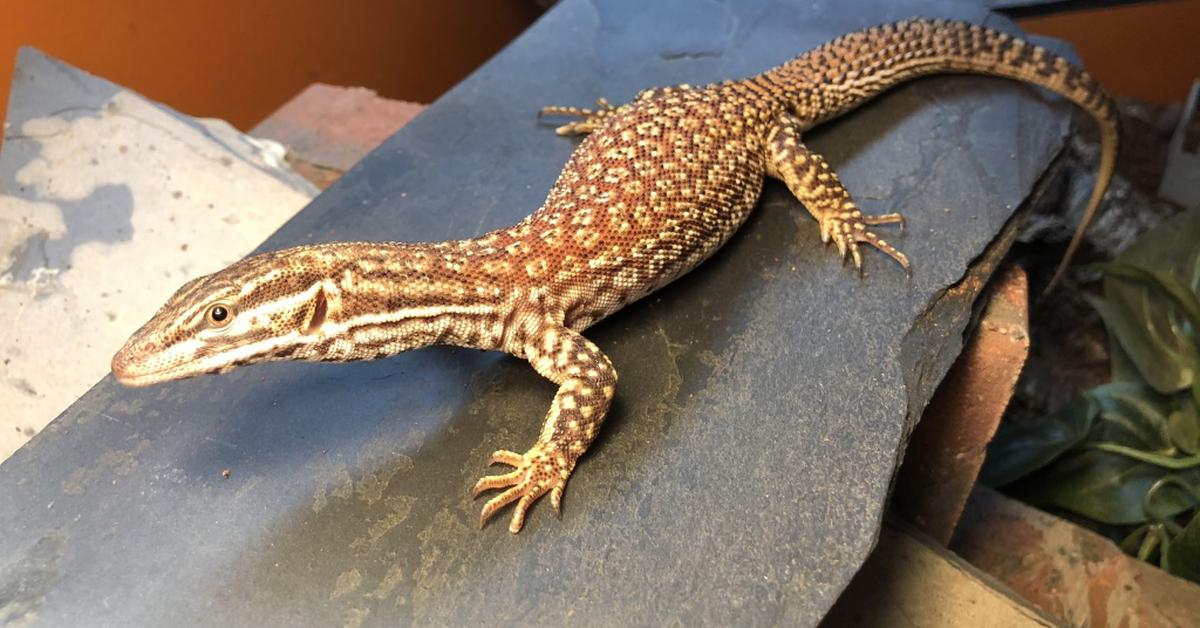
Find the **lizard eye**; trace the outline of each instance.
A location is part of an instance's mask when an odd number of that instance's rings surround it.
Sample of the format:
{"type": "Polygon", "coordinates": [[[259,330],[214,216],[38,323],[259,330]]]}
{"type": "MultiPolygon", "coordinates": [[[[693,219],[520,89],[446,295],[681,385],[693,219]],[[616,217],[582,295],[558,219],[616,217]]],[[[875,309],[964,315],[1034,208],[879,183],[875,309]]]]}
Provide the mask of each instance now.
{"type": "Polygon", "coordinates": [[[218,328],[224,327],[230,323],[233,318],[233,314],[229,306],[223,303],[219,303],[211,306],[208,310],[205,317],[211,326],[218,328]]]}

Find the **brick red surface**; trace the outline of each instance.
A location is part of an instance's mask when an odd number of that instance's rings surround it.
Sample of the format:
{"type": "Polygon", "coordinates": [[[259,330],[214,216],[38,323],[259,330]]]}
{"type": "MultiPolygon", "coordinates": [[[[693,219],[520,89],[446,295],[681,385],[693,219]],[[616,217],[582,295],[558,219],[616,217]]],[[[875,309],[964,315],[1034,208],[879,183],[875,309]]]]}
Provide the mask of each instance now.
{"type": "Polygon", "coordinates": [[[1178,578],[1126,555],[1111,541],[1086,529],[982,487],[977,487],[971,496],[950,547],[970,563],[1004,583],[1034,605],[1074,626],[1105,627],[1200,626],[1200,586],[1178,578]]]}
{"type": "Polygon", "coordinates": [[[1018,266],[1010,265],[998,273],[981,318],[958,359],[939,387],[913,433],[898,478],[892,506],[893,511],[944,544],[948,542],[981,467],[987,445],[991,440],[1012,395],[1029,350],[1028,315],[1028,291],[1025,273],[1018,266]]]}
{"type": "Polygon", "coordinates": [[[382,98],[370,89],[359,87],[338,87],[314,82],[253,129],[251,135],[277,141],[288,148],[288,161],[302,175],[321,188],[325,188],[368,153],[424,110],[425,105],[382,98]]]}

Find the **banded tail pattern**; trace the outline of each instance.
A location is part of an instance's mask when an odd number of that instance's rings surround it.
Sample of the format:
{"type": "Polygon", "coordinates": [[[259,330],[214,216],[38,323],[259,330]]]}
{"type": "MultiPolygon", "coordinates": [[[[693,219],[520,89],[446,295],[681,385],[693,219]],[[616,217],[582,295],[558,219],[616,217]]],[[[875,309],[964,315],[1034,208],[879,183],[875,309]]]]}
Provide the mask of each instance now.
{"type": "Polygon", "coordinates": [[[1049,285],[1057,284],[1080,245],[1111,180],[1118,150],[1119,124],[1114,101],[1089,73],[1045,48],[1000,31],[965,22],[942,20],[913,19],[846,34],[763,74],[793,97],[794,112],[806,129],[842,115],[897,84],[928,75],[972,74],[1007,78],[1040,86],[1066,98],[1091,114],[1099,127],[1102,150],[1096,180],[1083,216],[1049,285]]]}

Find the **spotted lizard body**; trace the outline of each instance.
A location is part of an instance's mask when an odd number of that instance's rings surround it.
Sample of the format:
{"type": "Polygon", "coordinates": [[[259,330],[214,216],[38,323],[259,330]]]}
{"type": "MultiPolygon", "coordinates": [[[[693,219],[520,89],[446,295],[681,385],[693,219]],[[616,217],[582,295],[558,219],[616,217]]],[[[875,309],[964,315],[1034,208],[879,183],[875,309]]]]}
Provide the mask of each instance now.
{"type": "Polygon", "coordinates": [[[781,179],[819,223],[821,237],[861,269],[859,243],[878,248],[908,269],[908,258],[869,230],[870,226],[902,222],[900,215],[864,216],[825,159],[804,146],[801,135],[810,128],[843,114],[898,83],[929,74],[970,73],[1006,77],[1042,86],[1075,102],[1094,116],[1101,130],[1103,156],[1093,195],[1067,255],[1074,251],[1112,175],[1118,130],[1113,104],[1093,79],[1057,55],[1004,33],[962,22],[916,19],[850,33],[758,76],[701,87],[682,86],[649,90],[627,105],[595,109],[549,108],[543,113],[581,117],[559,129],[562,134],[588,134],[566,165],[541,208],[517,224],[471,239],[431,243],[333,243],[299,247],[253,256],[186,284],[115,355],[111,369],[122,384],[147,385],[266,361],[290,359],[341,361],[381,358],[427,345],[444,344],[503,351],[529,361],[536,371],[559,386],[536,443],[525,454],[498,450],[491,459],[514,470],[478,480],[473,493],[501,490],[482,507],[481,522],[516,501],[509,530],[520,530],[528,508],[548,492],[556,512],[571,471],[598,433],[615,393],[618,374],[605,354],[581,333],[588,327],[691,270],[728,240],[753,210],[766,177],[781,179]]]}

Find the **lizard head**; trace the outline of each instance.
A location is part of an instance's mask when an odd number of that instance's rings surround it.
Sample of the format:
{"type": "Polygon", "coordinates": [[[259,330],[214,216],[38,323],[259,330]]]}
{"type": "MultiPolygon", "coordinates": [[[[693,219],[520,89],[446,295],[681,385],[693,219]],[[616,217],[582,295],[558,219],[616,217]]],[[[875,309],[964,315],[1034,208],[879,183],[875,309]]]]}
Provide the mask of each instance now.
{"type": "Polygon", "coordinates": [[[245,364],[274,360],[305,357],[304,353],[320,336],[319,331],[331,313],[331,305],[326,293],[327,277],[305,259],[303,249],[292,249],[249,257],[213,274],[193,279],[180,288],[124,345],[112,359],[111,368],[118,381],[130,386],[142,386],[204,374],[224,372],[245,364]]]}

